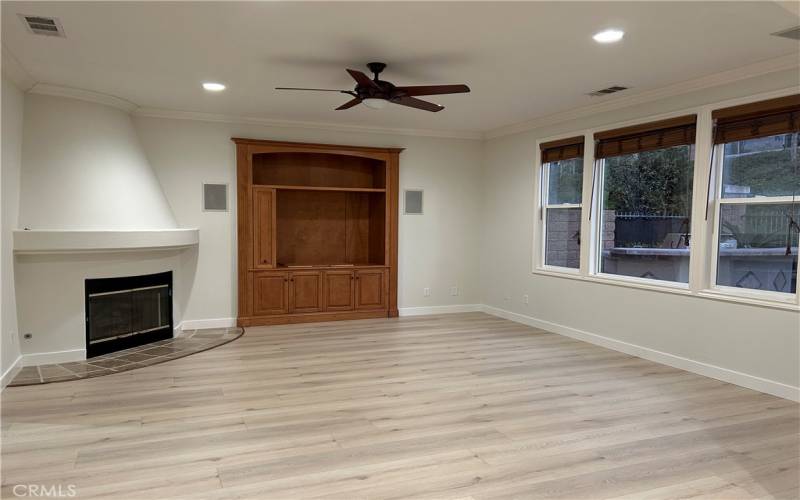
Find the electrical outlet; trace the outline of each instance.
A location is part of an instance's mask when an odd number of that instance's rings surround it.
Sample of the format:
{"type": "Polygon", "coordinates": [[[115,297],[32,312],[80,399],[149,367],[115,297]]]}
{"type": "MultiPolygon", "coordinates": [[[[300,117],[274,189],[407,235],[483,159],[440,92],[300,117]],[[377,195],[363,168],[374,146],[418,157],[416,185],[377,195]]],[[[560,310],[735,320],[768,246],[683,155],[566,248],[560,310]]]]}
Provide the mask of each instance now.
{"type": "Polygon", "coordinates": [[[458,287],[454,287],[456,286],[450,288],[450,295],[453,296],[457,296],[459,292],[458,291],[458,287]]]}
{"type": "Polygon", "coordinates": [[[29,333],[25,333],[23,336],[24,339],[28,340],[32,338],[33,336],[33,334],[29,333]]]}
{"type": "Polygon", "coordinates": [[[526,293],[522,298],[524,304],[529,304],[529,297],[526,293]]]}
{"type": "Polygon", "coordinates": [[[431,289],[427,287],[426,286],[423,290],[423,294],[426,298],[427,297],[431,295],[431,289]]]}

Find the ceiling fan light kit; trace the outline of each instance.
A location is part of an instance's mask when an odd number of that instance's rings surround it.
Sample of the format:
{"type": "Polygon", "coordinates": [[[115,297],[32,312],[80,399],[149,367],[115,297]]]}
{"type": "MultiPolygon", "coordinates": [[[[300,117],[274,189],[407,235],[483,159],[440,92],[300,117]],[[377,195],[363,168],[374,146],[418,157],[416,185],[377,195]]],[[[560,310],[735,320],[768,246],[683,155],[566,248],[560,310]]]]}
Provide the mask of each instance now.
{"type": "Polygon", "coordinates": [[[386,107],[389,102],[388,100],[380,98],[366,98],[360,101],[367,107],[371,109],[382,109],[386,107]]]}
{"type": "Polygon", "coordinates": [[[352,96],[351,100],[336,108],[336,110],[345,110],[362,103],[372,109],[382,109],[389,103],[405,106],[432,112],[437,112],[443,110],[444,106],[416,98],[416,96],[438,95],[470,92],[469,86],[463,84],[449,85],[405,86],[396,86],[390,82],[379,79],[379,75],[386,67],[385,63],[373,62],[366,65],[374,75],[372,79],[361,71],[350,69],[346,70],[355,81],[357,86],[352,90],[282,87],[277,87],[276,90],[293,90],[339,92],[352,96]]]}

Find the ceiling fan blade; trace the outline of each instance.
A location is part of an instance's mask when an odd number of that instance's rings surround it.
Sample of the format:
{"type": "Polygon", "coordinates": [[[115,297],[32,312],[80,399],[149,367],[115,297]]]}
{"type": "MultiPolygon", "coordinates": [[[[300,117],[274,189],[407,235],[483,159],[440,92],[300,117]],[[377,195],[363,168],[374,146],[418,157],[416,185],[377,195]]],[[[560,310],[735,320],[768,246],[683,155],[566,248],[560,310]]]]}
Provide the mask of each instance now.
{"type": "Polygon", "coordinates": [[[343,110],[348,109],[362,102],[360,98],[355,98],[351,100],[340,106],[334,109],[339,110],[343,110]]]}
{"type": "Polygon", "coordinates": [[[411,86],[397,87],[396,90],[404,92],[407,96],[416,96],[435,95],[446,94],[465,93],[470,92],[470,88],[466,85],[460,84],[455,85],[440,85],[418,86],[411,86]]]}
{"type": "Polygon", "coordinates": [[[349,69],[345,69],[357,83],[360,86],[372,87],[376,89],[380,90],[380,87],[370,78],[362,72],[355,70],[349,69]]]}
{"type": "Polygon", "coordinates": [[[290,90],[311,91],[334,92],[350,93],[350,91],[334,89],[330,89],[308,88],[304,88],[282,87],[276,87],[275,90],[290,90]]]}
{"type": "Polygon", "coordinates": [[[396,99],[392,99],[391,102],[401,105],[419,109],[428,111],[433,112],[437,112],[443,110],[444,106],[411,97],[401,97],[396,99]]]}

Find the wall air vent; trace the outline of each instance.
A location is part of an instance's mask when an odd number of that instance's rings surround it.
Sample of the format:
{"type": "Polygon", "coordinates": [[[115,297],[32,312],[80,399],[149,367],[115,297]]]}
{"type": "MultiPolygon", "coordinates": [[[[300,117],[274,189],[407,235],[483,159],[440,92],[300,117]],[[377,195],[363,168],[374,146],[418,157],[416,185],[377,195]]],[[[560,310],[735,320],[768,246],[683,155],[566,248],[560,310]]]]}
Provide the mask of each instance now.
{"type": "Polygon", "coordinates": [[[29,31],[34,34],[49,36],[65,37],[64,31],[60,21],[56,18],[42,16],[26,15],[19,14],[20,17],[29,31]]]}
{"type": "Polygon", "coordinates": [[[630,87],[618,86],[613,86],[590,92],[587,95],[595,97],[600,96],[606,95],[618,92],[628,89],[630,87]]]}
{"type": "Polygon", "coordinates": [[[800,25],[792,28],[787,29],[773,33],[771,34],[774,36],[786,38],[794,40],[800,40],[800,25]]]}

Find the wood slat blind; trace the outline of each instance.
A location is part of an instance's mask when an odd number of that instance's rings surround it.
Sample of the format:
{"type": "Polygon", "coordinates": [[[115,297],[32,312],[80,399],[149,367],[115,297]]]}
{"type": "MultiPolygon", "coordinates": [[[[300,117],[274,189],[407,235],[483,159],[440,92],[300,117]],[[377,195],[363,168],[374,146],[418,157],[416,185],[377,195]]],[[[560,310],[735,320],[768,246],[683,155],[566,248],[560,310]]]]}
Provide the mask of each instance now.
{"type": "Polygon", "coordinates": [[[714,140],[715,144],[720,144],[800,131],[800,94],[789,96],[712,111],[712,117],[716,124],[714,140]]]}
{"type": "Polygon", "coordinates": [[[541,162],[544,163],[566,160],[583,157],[584,151],[584,136],[578,136],[569,138],[552,141],[540,144],[541,154],[541,162]]]}
{"type": "Polygon", "coordinates": [[[596,133],[594,137],[596,142],[595,157],[600,158],[630,154],[677,146],[694,144],[696,131],[696,115],[688,115],[670,119],[596,133]]]}

